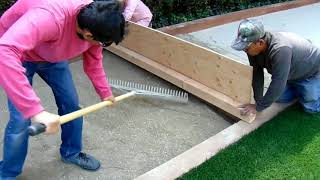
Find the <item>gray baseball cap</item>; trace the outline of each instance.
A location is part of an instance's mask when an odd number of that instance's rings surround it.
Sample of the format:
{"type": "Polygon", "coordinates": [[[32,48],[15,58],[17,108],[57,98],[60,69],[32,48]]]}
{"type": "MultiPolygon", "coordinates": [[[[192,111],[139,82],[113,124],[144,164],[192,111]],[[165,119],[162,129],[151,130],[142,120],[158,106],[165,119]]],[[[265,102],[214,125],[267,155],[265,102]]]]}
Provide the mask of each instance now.
{"type": "Polygon", "coordinates": [[[264,27],[262,23],[262,22],[253,19],[253,20],[246,19],[241,21],[238,28],[238,32],[237,37],[233,42],[231,46],[232,48],[236,50],[241,51],[248,47],[249,44],[253,42],[255,42],[262,38],[265,34],[264,27]]]}

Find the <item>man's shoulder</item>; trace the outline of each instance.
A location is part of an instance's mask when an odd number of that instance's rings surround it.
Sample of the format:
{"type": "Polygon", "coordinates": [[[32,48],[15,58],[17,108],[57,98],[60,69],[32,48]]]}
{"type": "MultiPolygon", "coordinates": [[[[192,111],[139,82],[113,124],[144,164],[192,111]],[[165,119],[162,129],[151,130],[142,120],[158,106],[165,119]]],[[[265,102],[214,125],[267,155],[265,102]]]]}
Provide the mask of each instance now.
{"type": "Polygon", "coordinates": [[[296,36],[298,36],[293,33],[287,32],[270,32],[270,46],[274,47],[272,48],[290,47],[291,47],[291,39],[292,35],[296,36]]]}
{"type": "Polygon", "coordinates": [[[94,1],[92,0],[37,0],[38,4],[38,5],[35,6],[38,7],[45,9],[54,13],[62,13],[69,14],[71,15],[75,13],[84,6],[94,1]]]}
{"type": "Polygon", "coordinates": [[[291,49],[293,48],[292,43],[292,41],[291,36],[295,33],[285,32],[270,32],[270,35],[268,49],[269,53],[268,53],[271,57],[275,55],[276,54],[280,53],[284,50],[291,49]]]}

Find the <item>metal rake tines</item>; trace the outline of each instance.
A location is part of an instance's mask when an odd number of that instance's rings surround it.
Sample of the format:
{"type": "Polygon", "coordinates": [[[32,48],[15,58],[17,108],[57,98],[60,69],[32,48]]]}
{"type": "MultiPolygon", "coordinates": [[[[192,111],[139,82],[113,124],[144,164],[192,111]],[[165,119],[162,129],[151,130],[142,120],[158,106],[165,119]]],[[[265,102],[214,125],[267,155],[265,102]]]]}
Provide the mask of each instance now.
{"type": "Polygon", "coordinates": [[[117,80],[109,79],[109,84],[114,88],[127,91],[134,91],[139,95],[148,96],[170,100],[184,103],[188,102],[188,93],[182,91],[169,89],[148,85],[125,81],[121,80],[117,80]]]}

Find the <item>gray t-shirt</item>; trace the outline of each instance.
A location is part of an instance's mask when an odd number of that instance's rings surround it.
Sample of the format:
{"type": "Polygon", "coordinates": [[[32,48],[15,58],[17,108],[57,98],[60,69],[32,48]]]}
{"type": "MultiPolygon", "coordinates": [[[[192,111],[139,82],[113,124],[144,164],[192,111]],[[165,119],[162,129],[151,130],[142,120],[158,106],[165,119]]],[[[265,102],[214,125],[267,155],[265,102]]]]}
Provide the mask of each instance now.
{"type": "Polygon", "coordinates": [[[281,96],[285,89],[287,82],[310,78],[318,75],[320,66],[320,49],[315,46],[309,41],[293,33],[285,32],[266,32],[265,40],[267,41],[268,47],[266,51],[256,56],[248,56],[250,64],[253,68],[253,80],[252,84],[254,92],[254,96],[257,107],[257,111],[261,111],[268,107],[281,96]],[[272,76],[272,80],[265,95],[263,97],[264,81],[264,74],[263,70],[265,67],[272,76]]]}

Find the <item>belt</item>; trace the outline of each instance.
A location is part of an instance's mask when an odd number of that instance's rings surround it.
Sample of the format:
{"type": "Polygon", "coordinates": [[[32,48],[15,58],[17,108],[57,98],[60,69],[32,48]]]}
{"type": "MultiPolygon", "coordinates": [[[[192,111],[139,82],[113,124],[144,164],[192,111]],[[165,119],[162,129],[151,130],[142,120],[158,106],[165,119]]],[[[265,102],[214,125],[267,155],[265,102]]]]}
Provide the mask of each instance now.
{"type": "Polygon", "coordinates": [[[48,64],[50,62],[44,61],[36,61],[31,63],[40,64],[48,64]]]}

